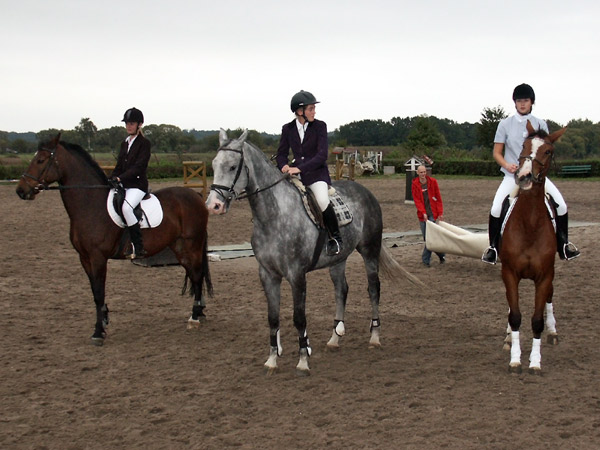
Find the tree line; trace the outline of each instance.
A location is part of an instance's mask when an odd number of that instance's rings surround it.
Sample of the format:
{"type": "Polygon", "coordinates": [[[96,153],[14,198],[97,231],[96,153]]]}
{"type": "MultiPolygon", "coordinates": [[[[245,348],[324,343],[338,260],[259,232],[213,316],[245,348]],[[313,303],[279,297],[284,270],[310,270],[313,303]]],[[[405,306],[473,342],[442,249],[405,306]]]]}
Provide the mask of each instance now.
{"type": "MultiPolygon", "coordinates": [[[[459,122],[425,115],[405,118],[395,117],[389,121],[377,120],[362,120],[343,125],[329,134],[330,145],[341,147],[393,147],[417,154],[427,154],[443,158],[454,157],[489,160],[497,126],[501,119],[508,116],[501,106],[483,109],[479,123],[459,122]]],[[[99,130],[89,118],[82,118],[79,124],[72,130],[47,129],[34,133],[11,133],[0,130],[0,149],[5,152],[30,153],[36,150],[38,142],[48,140],[60,132],[63,140],[78,144],[92,153],[116,153],[125,134],[122,125],[99,130]]],[[[181,156],[186,153],[213,153],[218,147],[218,131],[183,130],[175,125],[163,124],[144,125],[144,134],[151,140],[154,152],[175,153],[181,156]]],[[[575,119],[567,123],[568,130],[555,147],[558,159],[587,159],[600,157],[600,123],[594,123],[586,119],[575,119]]],[[[272,153],[277,147],[279,136],[250,130],[249,139],[260,148],[272,153]]],[[[563,125],[547,119],[550,132],[560,129],[563,125]]]]}

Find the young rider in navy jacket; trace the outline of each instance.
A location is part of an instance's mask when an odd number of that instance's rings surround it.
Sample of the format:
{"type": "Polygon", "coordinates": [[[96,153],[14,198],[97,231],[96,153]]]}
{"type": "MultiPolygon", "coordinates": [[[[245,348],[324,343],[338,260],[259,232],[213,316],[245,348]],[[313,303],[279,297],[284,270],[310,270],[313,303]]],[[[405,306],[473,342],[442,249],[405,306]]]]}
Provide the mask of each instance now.
{"type": "Polygon", "coordinates": [[[312,93],[301,90],[291,98],[291,111],[296,115],[295,119],[282,127],[282,132],[276,158],[277,165],[282,172],[292,175],[299,174],[303,184],[312,191],[322,212],[325,225],[328,230],[330,237],[327,247],[327,254],[334,255],[340,252],[342,241],[336,216],[333,206],[330,202],[328,192],[331,181],[327,164],[328,154],[327,127],[325,122],[315,119],[316,106],[318,102],[312,93]],[[295,160],[291,166],[288,162],[290,147],[295,160]]]}

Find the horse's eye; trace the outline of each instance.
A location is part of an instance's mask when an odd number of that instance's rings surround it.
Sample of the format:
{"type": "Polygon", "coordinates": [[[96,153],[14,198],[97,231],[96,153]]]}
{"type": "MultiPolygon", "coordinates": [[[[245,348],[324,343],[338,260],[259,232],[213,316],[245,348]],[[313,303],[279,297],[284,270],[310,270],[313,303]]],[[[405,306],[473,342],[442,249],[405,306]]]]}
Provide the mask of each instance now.
{"type": "Polygon", "coordinates": [[[545,153],[546,155],[550,155],[551,153],[550,149],[549,151],[548,149],[545,153]]]}
{"type": "Polygon", "coordinates": [[[37,160],[37,163],[40,164],[44,162],[44,159],[41,159],[41,158],[37,160]]]}
{"type": "Polygon", "coordinates": [[[235,171],[236,170],[236,166],[231,166],[229,170],[231,171],[235,171]]]}

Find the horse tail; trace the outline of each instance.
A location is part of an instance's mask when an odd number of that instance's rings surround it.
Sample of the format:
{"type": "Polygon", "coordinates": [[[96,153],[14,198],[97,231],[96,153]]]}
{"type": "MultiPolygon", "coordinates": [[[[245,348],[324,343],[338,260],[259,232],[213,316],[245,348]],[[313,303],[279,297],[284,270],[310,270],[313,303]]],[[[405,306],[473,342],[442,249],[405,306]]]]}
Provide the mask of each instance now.
{"type": "Polygon", "coordinates": [[[385,277],[396,283],[398,282],[399,277],[403,277],[413,284],[421,287],[425,287],[425,284],[417,277],[411,274],[398,263],[392,256],[387,249],[382,244],[379,260],[380,269],[385,277]]]}
{"type": "MultiPolygon", "coordinates": [[[[203,293],[206,293],[209,297],[213,297],[213,287],[211,279],[209,267],[208,246],[208,239],[207,232],[205,232],[204,244],[202,258],[202,268],[200,288],[202,289],[203,293]]],[[[186,271],[186,275],[184,279],[184,286],[183,284],[181,295],[184,295],[188,290],[188,284],[189,276],[186,271]]],[[[196,293],[196,288],[194,283],[190,283],[189,294],[190,296],[194,297],[196,293]]]]}

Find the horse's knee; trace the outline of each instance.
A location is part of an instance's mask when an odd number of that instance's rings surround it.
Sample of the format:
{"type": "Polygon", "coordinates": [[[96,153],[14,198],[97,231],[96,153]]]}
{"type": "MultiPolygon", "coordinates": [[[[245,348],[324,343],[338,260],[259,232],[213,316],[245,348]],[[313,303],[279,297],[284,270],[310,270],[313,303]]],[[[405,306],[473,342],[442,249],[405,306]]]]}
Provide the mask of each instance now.
{"type": "Polygon", "coordinates": [[[544,326],[544,322],[543,318],[539,317],[541,318],[534,317],[533,319],[532,317],[532,331],[534,334],[534,336],[538,336],[543,332],[544,326]]]}
{"type": "Polygon", "coordinates": [[[509,314],[508,318],[508,322],[512,330],[519,330],[521,323],[522,318],[520,313],[515,313],[511,311],[509,314]]]}

